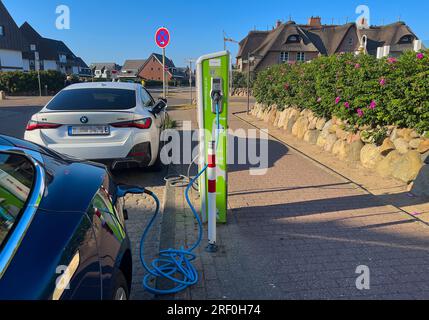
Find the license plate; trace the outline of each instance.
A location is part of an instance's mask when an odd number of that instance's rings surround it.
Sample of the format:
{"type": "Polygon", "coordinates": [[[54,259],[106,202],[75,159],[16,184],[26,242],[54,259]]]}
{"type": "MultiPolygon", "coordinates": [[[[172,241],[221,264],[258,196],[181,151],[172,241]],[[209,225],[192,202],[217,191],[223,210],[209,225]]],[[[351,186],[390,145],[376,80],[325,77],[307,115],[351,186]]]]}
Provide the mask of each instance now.
{"type": "Polygon", "coordinates": [[[93,126],[71,126],[68,131],[70,136],[76,136],[95,135],[109,135],[110,131],[109,126],[99,125],[100,126],[95,125],[93,126]]]}

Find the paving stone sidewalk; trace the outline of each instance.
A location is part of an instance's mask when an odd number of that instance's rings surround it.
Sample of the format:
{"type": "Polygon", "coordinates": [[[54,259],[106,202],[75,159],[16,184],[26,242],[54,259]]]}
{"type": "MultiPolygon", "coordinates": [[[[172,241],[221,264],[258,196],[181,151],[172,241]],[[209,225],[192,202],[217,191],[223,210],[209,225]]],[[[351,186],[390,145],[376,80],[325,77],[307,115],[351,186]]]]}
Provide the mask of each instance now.
{"type": "MultiPolygon", "coordinates": [[[[197,253],[200,257],[196,262],[201,278],[197,285],[172,298],[181,299],[411,299],[429,299],[429,226],[393,206],[385,204],[353,183],[336,175],[271,137],[269,143],[269,169],[265,176],[253,176],[249,174],[249,165],[234,165],[230,167],[229,180],[229,211],[228,224],[218,226],[220,251],[215,254],[209,254],[204,251],[207,238],[197,253]],[[359,291],[356,287],[356,268],[362,265],[370,268],[370,290],[359,291]]],[[[177,245],[194,242],[197,227],[191,214],[184,204],[183,189],[176,189],[175,198],[177,211],[174,215],[174,241],[177,245]]],[[[232,129],[249,129],[248,125],[232,115],[230,123],[232,129]]]]}

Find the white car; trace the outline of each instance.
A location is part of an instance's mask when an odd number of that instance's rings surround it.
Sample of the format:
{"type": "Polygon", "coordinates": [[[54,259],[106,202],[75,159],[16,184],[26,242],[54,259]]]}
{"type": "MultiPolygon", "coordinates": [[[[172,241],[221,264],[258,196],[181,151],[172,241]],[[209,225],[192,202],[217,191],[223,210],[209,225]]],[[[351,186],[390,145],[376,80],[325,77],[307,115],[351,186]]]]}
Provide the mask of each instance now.
{"type": "Polygon", "coordinates": [[[160,99],[157,103],[147,90],[139,84],[127,83],[100,83],[72,84],[61,91],[38,113],[33,115],[26,128],[25,139],[46,147],[63,154],[82,159],[93,160],[108,164],[113,169],[118,169],[134,167],[160,166],[159,154],[160,142],[160,136],[165,124],[166,112],[167,107],[166,100],[160,99]]]}

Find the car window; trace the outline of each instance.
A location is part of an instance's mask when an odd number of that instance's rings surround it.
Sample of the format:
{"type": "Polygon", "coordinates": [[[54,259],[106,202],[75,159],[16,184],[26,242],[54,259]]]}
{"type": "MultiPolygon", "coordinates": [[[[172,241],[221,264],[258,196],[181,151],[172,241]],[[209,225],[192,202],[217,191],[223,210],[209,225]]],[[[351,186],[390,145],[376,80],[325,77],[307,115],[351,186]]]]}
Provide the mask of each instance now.
{"type": "Polygon", "coordinates": [[[34,168],[28,159],[23,156],[4,153],[0,153],[0,248],[2,248],[18,222],[20,217],[24,210],[32,189],[35,173],[34,168]]]}
{"type": "Polygon", "coordinates": [[[89,88],[85,89],[80,89],[64,90],[62,91],[50,101],[46,107],[49,110],[59,111],[78,110],[125,110],[134,108],[136,105],[136,93],[134,90],[122,89],[100,88],[89,88]]]}
{"type": "Polygon", "coordinates": [[[141,88],[141,95],[142,103],[144,107],[149,107],[153,106],[154,102],[150,94],[143,88],[141,88]]]}

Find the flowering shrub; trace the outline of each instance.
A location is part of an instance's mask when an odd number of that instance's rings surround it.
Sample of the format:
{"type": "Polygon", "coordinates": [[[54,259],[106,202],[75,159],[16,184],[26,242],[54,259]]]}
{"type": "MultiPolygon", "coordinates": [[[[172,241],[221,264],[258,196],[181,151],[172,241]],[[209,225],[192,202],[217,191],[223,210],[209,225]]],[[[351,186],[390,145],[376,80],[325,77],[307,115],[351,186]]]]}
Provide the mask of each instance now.
{"type": "Polygon", "coordinates": [[[429,132],[429,51],[424,51],[417,53],[409,51],[397,58],[390,58],[378,59],[369,55],[340,54],[331,56],[317,58],[309,63],[289,64],[284,64],[273,66],[259,73],[254,84],[254,93],[258,102],[283,108],[287,106],[294,106],[301,109],[311,109],[317,116],[329,118],[335,116],[348,121],[349,125],[369,126],[374,128],[378,126],[395,125],[402,127],[414,128],[421,132],[429,132]]]}

